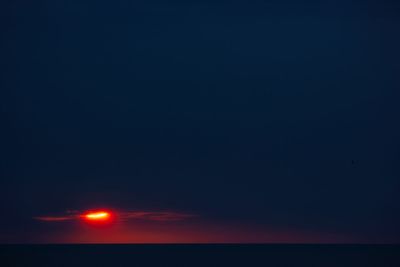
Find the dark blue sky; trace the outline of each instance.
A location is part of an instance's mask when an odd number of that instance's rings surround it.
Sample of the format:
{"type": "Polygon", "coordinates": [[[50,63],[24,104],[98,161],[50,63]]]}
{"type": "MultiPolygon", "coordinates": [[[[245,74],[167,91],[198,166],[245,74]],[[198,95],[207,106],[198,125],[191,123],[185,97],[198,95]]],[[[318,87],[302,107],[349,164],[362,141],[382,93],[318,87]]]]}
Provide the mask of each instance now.
{"type": "MultiPolygon", "coordinates": [[[[22,230],[34,232],[38,227],[32,216],[105,205],[122,209],[178,210],[197,214],[210,220],[356,236],[359,242],[399,242],[400,204],[400,128],[399,119],[400,6],[393,1],[372,1],[360,3],[349,1],[222,1],[19,1],[1,2],[0,99],[1,119],[0,211],[7,219],[0,222],[0,242],[17,240],[13,234],[22,230]]],[[[32,241],[27,236],[18,240],[32,241]]]]}

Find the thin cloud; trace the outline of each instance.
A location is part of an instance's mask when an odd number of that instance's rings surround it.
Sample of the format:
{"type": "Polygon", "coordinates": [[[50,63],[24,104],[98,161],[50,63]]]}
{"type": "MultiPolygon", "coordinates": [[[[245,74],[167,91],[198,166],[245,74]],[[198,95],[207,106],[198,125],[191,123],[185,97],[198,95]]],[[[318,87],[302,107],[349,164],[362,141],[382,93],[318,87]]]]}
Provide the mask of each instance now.
{"type": "Polygon", "coordinates": [[[35,217],[33,218],[40,221],[51,222],[58,222],[74,220],[77,217],[73,216],[40,216],[39,217],[35,217]]]}
{"type": "MultiPolygon", "coordinates": [[[[126,211],[122,212],[116,212],[115,214],[119,220],[125,221],[132,220],[157,221],[160,222],[165,222],[182,221],[190,219],[199,216],[192,214],[169,211],[126,211]]],[[[80,219],[83,215],[83,212],[74,211],[71,215],[71,211],[67,211],[65,215],[55,216],[39,216],[32,218],[39,221],[48,222],[62,222],[76,220],[80,219]]]]}
{"type": "Polygon", "coordinates": [[[121,218],[130,219],[148,220],[151,221],[180,221],[188,219],[195,217],[197,217],[196,215],[183,213],[173,212],[168,211],[164,212],[150,212],[136,211],[133,211],[129,212],[121,213],[121,218]]]}

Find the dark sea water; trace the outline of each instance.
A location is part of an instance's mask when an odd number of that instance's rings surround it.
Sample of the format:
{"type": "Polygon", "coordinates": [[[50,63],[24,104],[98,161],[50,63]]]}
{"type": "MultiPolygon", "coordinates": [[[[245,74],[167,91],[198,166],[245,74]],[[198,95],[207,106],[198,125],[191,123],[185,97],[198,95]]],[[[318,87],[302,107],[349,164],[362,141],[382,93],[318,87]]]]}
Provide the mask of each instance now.
{"type": "Polygon", "coordinates": [[[334,266],[375,266],[379,267],[392,266],[400,267],[400,246],[392,245],[244,245],[193,244],[171,245],[105,245],[0,245],[0,252],[1,259],[0,267],[11,266],[111,266],[115,267],[120,266],[308,266],[321,266],[325,267],[334,266]]]}

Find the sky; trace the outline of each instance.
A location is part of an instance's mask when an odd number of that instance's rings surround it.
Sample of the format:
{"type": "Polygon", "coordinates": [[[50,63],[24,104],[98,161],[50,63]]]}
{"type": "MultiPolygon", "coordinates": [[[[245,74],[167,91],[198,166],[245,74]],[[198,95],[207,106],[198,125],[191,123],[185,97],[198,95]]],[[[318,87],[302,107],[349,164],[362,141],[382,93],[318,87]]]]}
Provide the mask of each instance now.
{"type": "Polygon", "coordinates": [[[394,1],[242,1],[198,0],[190,1],[126,0],[104,1],[53,0],[44,1],[11,0],[0,3],[0,119],[0,243],[173,243],[177,242],[338,243],[400,243],[400,129],[399,118],[400,5],[394,1]],[[84,223],[80,218],[87,210],[105,209],[116,213],[117,221],[106,227],[93,227],[84,223]],[[167,214],[168,220],[158,220],[160,214],[167,214]],[[68,218],[48,220],[42,218],[68,218]]]}

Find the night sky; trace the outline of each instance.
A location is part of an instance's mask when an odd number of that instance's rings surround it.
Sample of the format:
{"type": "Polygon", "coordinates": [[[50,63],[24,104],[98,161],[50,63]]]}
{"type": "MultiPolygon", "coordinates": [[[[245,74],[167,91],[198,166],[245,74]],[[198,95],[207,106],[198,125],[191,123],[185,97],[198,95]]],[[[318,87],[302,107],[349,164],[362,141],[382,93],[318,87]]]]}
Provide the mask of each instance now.
{"type": "Polygon", "coordinates": [[[217,0],[171,1],[152,0],[132,1],[125,0],[105,1],[53,0],[43,1],[3,0],[0,5],[0,119],[0,243],[135,242],[326,242],[400,243],[400,4],[395,1],[291,1],[287,0],[221,1],[217,0]],[[73,218],[85,211],[98,208],[111,210],[122,216],[110,227],[93,227],[73,218]],[[160,219],[160,213],[167,214],[168,219],[160,219]]]}

